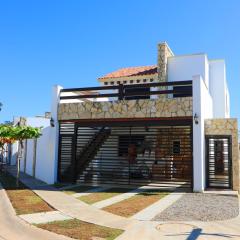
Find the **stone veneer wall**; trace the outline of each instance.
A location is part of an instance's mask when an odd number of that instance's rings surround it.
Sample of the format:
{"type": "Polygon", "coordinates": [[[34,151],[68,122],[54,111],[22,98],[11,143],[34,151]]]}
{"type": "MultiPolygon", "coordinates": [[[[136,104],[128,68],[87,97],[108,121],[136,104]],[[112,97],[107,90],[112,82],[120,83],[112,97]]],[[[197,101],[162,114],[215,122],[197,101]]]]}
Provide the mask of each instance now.
{"type": "Polygon", "coordinates": [[[238,135],[238,126],[237,119],[212,119],[208,120],[205,120],[205,135],[231,135],[232,137],[232,168],[233,186],[233,190],[240,191],[240,171],[239,156],[238,135]]]}
{"type": "Polygon", "coordinates": [[[161,82],[166,82],[167,80],[167,61],[168,57],[174,56],[171,50],[167,44],[168,43],[164,42],[159,44],[158,45],[158,80],[161,82]]]}
{"type": "Polygon", "coordinates": [[[192,97],[187,97],[183,98],[175,98],[155,99],[151,100],[147,99],[135,100],[127,100],[107,102],[89,102],[91,101],[76,103],[65,103],[59,104],[58,113],[58,119],[61,120],[88,119],[120,118],[146,118],[167,117],[192,116],[192,97]]]}

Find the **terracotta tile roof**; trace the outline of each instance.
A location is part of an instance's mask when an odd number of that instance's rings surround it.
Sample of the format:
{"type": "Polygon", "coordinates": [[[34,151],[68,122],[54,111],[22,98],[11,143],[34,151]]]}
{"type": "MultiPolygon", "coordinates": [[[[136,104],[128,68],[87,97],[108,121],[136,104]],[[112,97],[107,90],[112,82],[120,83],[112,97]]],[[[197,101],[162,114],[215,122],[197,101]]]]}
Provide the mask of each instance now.
{"type": "Polygon", "coordinates": [[[154,74],[158,73],[157,72],[157,66],[155,65],[151,65],[153,66],[146,66],[132,67],[122,68],[120,69],[105,75],[104,76],[99,78],[100,79],[117,78],[123,77],[138,76],[154,74]]]}

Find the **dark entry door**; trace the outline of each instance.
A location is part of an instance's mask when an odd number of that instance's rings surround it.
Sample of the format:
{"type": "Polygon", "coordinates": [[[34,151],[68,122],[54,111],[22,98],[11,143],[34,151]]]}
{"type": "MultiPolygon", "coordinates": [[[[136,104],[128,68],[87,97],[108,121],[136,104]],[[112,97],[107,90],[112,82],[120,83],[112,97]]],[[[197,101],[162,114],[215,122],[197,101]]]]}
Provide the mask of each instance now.
{"type": "Polygon", "coordinates": [[[206,139],[206,149],[207,153],[206,155],[207,177],[207,187],[220,188],[231,188],[232,186],[232,179],[231,168],[232,164],[231,157],[231,137],[229,136],[207,136],[206,139]]]}

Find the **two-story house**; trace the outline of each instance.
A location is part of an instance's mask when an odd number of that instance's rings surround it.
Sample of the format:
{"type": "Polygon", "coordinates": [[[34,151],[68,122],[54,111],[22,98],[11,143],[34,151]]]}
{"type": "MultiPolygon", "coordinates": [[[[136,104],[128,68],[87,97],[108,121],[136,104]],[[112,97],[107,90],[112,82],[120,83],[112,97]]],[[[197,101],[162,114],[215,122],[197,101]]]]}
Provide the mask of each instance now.
{"type": "Polygon", "coordinates": [[[227,85],[225,64],[224,60],[209,60],[206,54],[196,54],[176,56],[165,42],[158,45],[157,65],[124,68],[117,70],[99,78],[100,86],[94,87],[65,89],[59,86],[54,87],[52,107],[53,143],[54,158],[49,165],[53,181],[66,182],[75,182],[95,184],[123,184],[165,186],[178,185],[189,186],[195,191],[202,191],[207,188],[226,188],[239,190],[239,169],[238,134],[237,120],[230,118],[230,110],[229,93],[227,85]]]}

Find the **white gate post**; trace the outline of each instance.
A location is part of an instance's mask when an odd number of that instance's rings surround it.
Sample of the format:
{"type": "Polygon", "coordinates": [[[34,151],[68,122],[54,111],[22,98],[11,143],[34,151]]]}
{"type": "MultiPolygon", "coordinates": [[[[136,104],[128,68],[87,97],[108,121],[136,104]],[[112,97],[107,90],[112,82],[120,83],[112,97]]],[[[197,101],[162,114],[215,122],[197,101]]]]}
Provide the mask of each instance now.
{"type": "Polygon", "coordinates": [[[51,111],[51,119],[54,126],[51,126],[50,144],[53,146],[51,146],[52,154],[52,158],[51,158],[53,162],[53,181],[56,182],[57,180],[58,159],[58,149],[59,135],[59,131],[58,112],[58,107],[60,100],[60,91],[64,88],[58,85],[55,85],[53,88],[52,92],[51,111]]]}
{"type": "Polygon", "coordinates": [[[202,87],[203,81],[202,77],[199,75],[195,75],[197,76],[193,76],[193,131],[193,191],[196,192],[201,192],[204,190],[205,186],[205,144],[204,123],[204,114],[203,107],[204,109],[203,102],[202,87]],[[194,121],[194,116],[198,119],[198,123],[194,121]]]}

